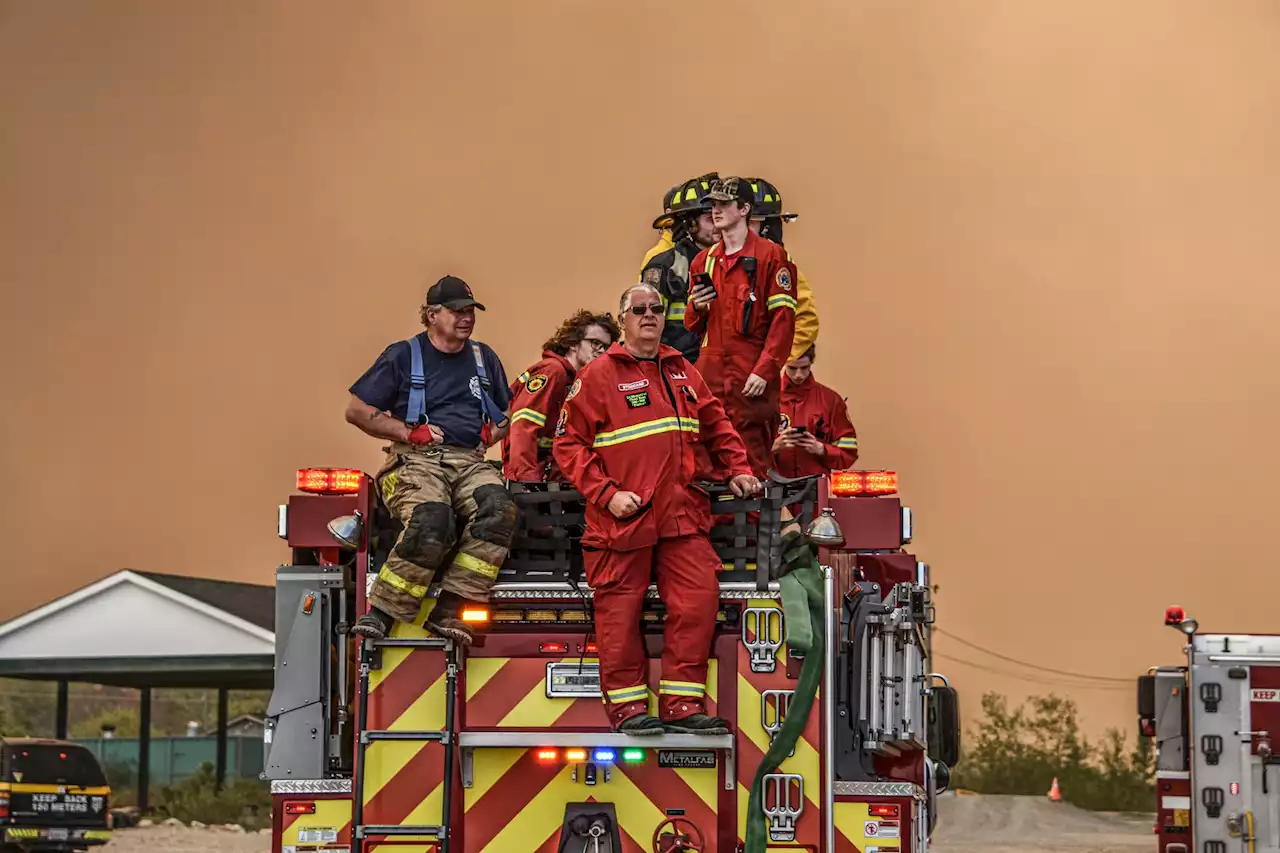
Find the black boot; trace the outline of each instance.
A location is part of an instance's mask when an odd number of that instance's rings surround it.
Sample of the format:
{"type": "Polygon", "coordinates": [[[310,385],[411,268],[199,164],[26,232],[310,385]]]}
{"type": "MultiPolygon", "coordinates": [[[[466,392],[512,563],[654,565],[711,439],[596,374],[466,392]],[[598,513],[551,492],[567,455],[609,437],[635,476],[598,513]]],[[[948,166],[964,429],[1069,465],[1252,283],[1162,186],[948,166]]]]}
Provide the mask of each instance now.
{"type": "Polygon", "coordinates": [[[375,607],[371,607],[368,613],[360,617],[350,629],[350,633],[369,639],[383,639],[390,632],[393,620],[389,615],[375,607]]]}
{"type": "Polygon", "coordinates": [[[664,734],[664,724],[657,718],[642,713],[628,718],[616,727],[617,732],[633,736],[652,736],[664,734]]]}
{"type": "Polygon", "coordinates": [[[436,603],[424,621],[424,628],[441,638],[448,639],[464,646],[470,646],[474,640],[473,628],[460,618],[461,611],[467,602],[452,592],[441,591],[436,603]]]}
{"type": "Polygon", "coordinates": [[[727,720],[717,717],[712,717],[702,713],[696,713],[674,721],[664,721],[665,730],[671,733],[707,735],[724,735],[730,733],[730,726],[727,720]]]}

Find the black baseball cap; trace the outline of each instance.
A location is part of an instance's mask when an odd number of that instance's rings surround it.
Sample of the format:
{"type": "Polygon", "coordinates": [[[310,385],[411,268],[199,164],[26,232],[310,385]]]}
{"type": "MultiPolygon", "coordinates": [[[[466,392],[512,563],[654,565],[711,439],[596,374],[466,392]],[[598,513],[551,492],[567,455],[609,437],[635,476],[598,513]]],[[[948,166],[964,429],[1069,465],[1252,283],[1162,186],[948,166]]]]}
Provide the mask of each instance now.
{"type": "Polygon", "coordinates": [[[708,195],[710,199],[723,202],[736,201],[742,203],[754,204],[755,193],[750,181],[741,177],[729,177],[713,182],[708,195]]]}
{"type": "Polygon", "coordinates": [[[427,306],[442,306],[454,310],[472,306],[481,311],[486,310],[484,305],[475,300],[470,286],[463,279],[447,274],[428,289],[426,302],[427,306]]]}

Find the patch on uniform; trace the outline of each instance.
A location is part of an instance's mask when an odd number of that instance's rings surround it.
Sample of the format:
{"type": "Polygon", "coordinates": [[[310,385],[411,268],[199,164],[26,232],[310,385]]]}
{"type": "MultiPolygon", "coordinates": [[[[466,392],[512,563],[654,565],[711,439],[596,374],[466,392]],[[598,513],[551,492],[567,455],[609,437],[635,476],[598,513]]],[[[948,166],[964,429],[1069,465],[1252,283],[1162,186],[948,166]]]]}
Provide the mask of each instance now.
{"type": "Polygon", "coordinates": [[[627,394],[625,398],[627,403],[630,408],[638,408],[650,405],[650,399],[647,391],[627,394]]]}
{"type": "Polygon", "coordinates": [[[780,431],[784,431],[789,428],[791,423],[790,418],[787,414],[780,414],[780,431]]]}
{"type": "Polygon", "coordinates": [[[643,379],[638,381],[627,383],[622,383],[617,386],[619,391],[624,393],[637,390],[648,387],[649,383],[649,379],[643,379]]]}
{"type": "Polygon", "coordinates": [[[577,377],[566,395],[566,401],[573,399],[580,390],[582,379],[577,377]]]}
{"type": "Polygon", "coordinates": [[[556,424],[555,431],[555,436],[561,436],[565,434],[568,414],[567,406],[562,406],[558,420],[556,424]]]}
{"type": "Polygon", "coordinates": [[[531,393],[536,393],[544,387],[548,380],[547,376],[541,374],[537,374],[527,380],[526,389],[531,393]]]}
{"type": "Polygon", "coordinates": [[[648,267],[642,273],[641,283],[656,286],[660,284],[662,276],[662,272],[660,268],[656,267],[648,267]]]}
{"type": "Polygon", "coordinates": [[[784,267],[778,270],[775,277],[776,282],[778,287],[785,291],[791,291],[791,279],[789,271],[784,267]]]}

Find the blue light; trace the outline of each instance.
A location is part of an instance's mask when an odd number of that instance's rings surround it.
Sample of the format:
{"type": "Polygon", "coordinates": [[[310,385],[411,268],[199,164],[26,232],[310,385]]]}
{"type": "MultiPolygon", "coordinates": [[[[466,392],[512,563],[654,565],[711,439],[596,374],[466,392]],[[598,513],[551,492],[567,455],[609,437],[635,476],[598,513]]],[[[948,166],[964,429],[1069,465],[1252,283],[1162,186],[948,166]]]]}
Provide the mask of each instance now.
{"type": "Polygon", "coordinates": [[[615,760],[616,754],[613,750],[605,749],[599,749],[594,751],[593,757],[595,761],[602,762],[611,762],[615,760]]]}

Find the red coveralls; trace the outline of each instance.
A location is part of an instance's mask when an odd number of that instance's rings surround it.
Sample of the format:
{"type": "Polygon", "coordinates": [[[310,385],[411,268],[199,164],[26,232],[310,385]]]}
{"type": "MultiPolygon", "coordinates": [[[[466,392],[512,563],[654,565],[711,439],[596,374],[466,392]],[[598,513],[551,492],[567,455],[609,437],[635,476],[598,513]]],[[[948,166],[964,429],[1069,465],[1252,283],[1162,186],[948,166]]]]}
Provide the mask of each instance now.
{"type": "Polygon", "coordinates": [[[820,475],[832,471],[849,469],[858,457],[856,432],[849,418],[844,400],[837,392],[817,382],[811,374],[803,383],[793,386],[784,375],[780,410],[779,431],[801,426],[826,446],[826,456],[818,457],[800,448],[783,449],[775,454],[776,468],[785,477],[820,475]]]}
{"type": "Polygon", "coordinates": [[[696,273],[709,272],[718,294],[705,311],[696,310],[690,295],[684,320],[686,328],[705,335],[698,367],[715,396],[722,401],[732,423],[744,443],[755,475],[764,478],[773,463],[772,446],[777,430],[781,369],[790,355],[795,327],[796,301],[794,291],[797,272],[783,247],[749,231],[742,250],[726,257],[722,242],[698,254],[690,265],[690,294],[696,273]],[[749,399],[741,392],[749,375],[755,373],[768,383],[763,395],[749,399]],[[754,288],[745,269],[747,259],[755,259],[754,288]]]}
{"type": "Polygon", "coordinates": [[[638,359],[618,343],[583,369],[571,388],[559,419],[552,452],[567,478],[586,498],[586,531],[582,539],[587,580],[595,592],[594,607],[603,689],[612,726],[648,711],[646,654],[637,629],[653,569],[660,597],[667,606],[660,687],[660,717],[671,722],[705,710],[705,685],[719,599],[717,571],[721,563],[709,541],[710,511],[707,495],[693,486],[694,447],[702,443],[731,476],[750,473],[745,450],[721,406],[697,371],[673,348],[662,345],[655,360],[638,359]],[[606,506],[618,490],[639,494],[642,508],[630,517],[616,519],[606,506]]]}
{"type": "Polygon", "coordinates": [[[519,376],[511,386],[511,425],[507,436],[502,443],[502,459],[505,479],[522,482],[537,482],[562,479],[551,452],[557,414],[562,406],[570,383],[574,376],[573,367],[566,358],[551,351],[544,351],[542,359],[519,376]]]}

